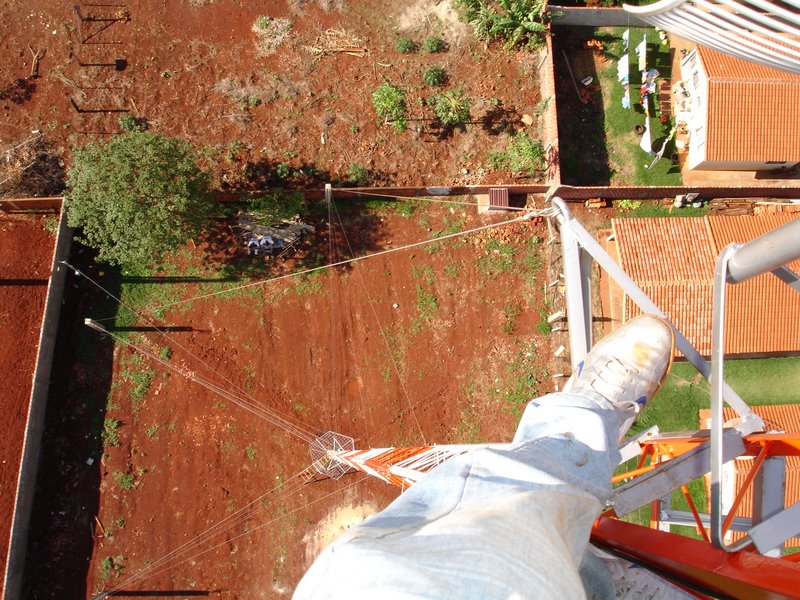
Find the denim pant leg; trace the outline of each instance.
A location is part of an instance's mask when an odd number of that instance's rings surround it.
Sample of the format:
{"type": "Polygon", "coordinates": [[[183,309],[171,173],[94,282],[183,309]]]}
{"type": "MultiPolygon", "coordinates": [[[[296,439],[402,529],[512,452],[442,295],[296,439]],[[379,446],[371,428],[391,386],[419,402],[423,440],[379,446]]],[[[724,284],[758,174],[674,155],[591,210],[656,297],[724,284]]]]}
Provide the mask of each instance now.
{"type": "Polygon", "coordinates": [[[529,403],[510,447],[482,449],[445,462],[383,510],[347,532],[322,553],[299,584],[294,598],[450,598],[454,599],[579,598],[585,595],[579,572],[592,524],[611,492],[610,476],[620,457],[616,445],[620,420],[612,406],[601,398],[557,392],[529,403]]]}

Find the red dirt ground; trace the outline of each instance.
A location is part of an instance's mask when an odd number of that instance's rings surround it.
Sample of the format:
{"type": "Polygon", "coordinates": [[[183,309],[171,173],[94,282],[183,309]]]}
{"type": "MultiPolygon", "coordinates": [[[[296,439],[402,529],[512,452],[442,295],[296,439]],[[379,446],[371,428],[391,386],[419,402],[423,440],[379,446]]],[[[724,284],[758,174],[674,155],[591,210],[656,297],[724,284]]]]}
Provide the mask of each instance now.
{"type": "MultiPolygon", "coordinates": [[[[498,231],[440,243],[432,252],[419,248],[360,262],[320,278],[321,285],[289,279],[224,296],[199,299],[166,311],[164,323],[179,328],[167,339],[149,330],[136,335],[142,345],[157,354],[171,348],[171,362],[208,377],[231,391],[234,385],[269,408],[316,431],[335,430],[354,437],[360,447],[510,439],[518,416],[510,398],[548,389],[525,377],[546,378],[536,355],[547,356],[545,342],[536,331],[541,303],[541,279],[535,282],[536,263],[525,265],[526,245],[533,235],[544,236],[543,225],[517,224],[498,231]],[[486,261],[503,259],[497,242],[515,248],[513,267],[492,273],[486,261]],[[506,315],[517,308],[519,315],[505,328],[506,315]]],[[[208,591],[212,597],[249,599],[287,597],[331,530],[346,525],[348,513],[362,515],[381,508],[399,493],[395,487],[354,474],[297,487],[296,475],[309,465],[308,444],[147,358],[139,362],[130,349],[118,347],[114,353],[114,374],[106,417],[120,420],[118,447],[107,443],[100,467],[99,523],[94,523],[94,550],[85,585],[75,577],[86,570],[85,558],[62,555],[57,572],[45,569],[30,598],[76,598],[119,585],[126,590],[154,592],[208,591]],[[207,544],[192,548],[141,581],[126,579],[223,519],[237,517],[237,511],[278,485],[273,494],[254,504],[258,510],[207,544]],[[136,397],[136,374],[153,369],[148,393],[136,397]],[[118,480],[125,473],[134,475],[132,489],[123,489],[118,480]],[[259,528],[251,535],[238,537],[246,528],[259,528]]],[[[363,217],[342,215],[348,224],[347,238],[334,234],[334,256],[348,256],[347,241],[361,249],[367,236],[381,249],[427,238],[457,223],[464,229],[507,218],[503,215],[478,216],[473,209],[422,206],[409,218],[384,209],[369,231],[359,228],[363,217]]],[[[214,291],[213,284],[181,284],[165,295],[172,301],[214,291]]],[[[56,527],[45,541],[42,559],[74,533],[74,528],[56,527]]],[[[302,253],[273,272],[296,268],[302,253]]],[[[89,375],[75,366],[70,379],[77,382],[89,375]]],[[[317,245],[324,246],[325,231],[318,231],[317,245]]],[[[81,528],[94,519],[82,518],[81,528]]],[[[71,503],[86,503],[76,496],[71,503]]]]}
{"type": "Polygon", "coordinates": [[[0,362],[3,366],[3,392],[0,396],[0,411],[3,416],[3,433],[0,437],[0,564],[5,568],[13,507],[16,494],[20,458],[39,338],[39,334],[51,265],[54,237],[44,229],[44,216],[0,214],[0,320],[3,324],[0,340],[0,362]]]}
{"type": "MultiPolygon", "coordinates": [[[[195,6],[188,0],[132,1],[126,4],[131,21],[115,23],[86,42],[104,23],[84,23],[81,30],[71,2],[11,0],[0,8],[0,140],[11,141],[24,137],[30,129],[43,130],[66,155],[67,149],[119,131],[118,113],[76,113],[70,98],[83,110],[122,109],[148,120],[156,132],[186,137],[196,144],[217,172],[221,187],[257,187],[287,179],[297,184],[343,178],[350,164],[358,163],[369,170],[372,183],[436,185],[500,180],[509,174],[485,171],[488,153],[505,147],[508,133],[526,129],[536,138],[537,123],[527,127],[520,121],[524,113],[535,117],[539,96],[534,55],[515,54],[476,42],[467,26],[457,21],[447,1],[421,0],[408,3],[381,1],[303,1],[259,3],[218,0],[195,6]],[[429,66],[443,66],[451,77],[447,89],[462,88],[473,101],[471,122],[464,131],[440,132],[431,121],[432,110],[421,103],[434,92],[420,80],[423,72],[429,66]],[[372,91],[385,80],[407,88],[411,120],[408,132],[397,134],[379,122],[371,104],[372,91]],[[261,14],[292,19],[292,33],[273,55],[256,57],[253,22],[261,14]],[[340,28],[364,39],[367,56],[336,54],[318,57],[308,50],[328,28],[340,28]],[[450,47],[443,53],[398,54],[393,45],[400,34],[421,43],[429,34],[444,39],[450,47]],[[224,80],[262,102],[256,106],[215,89],[224,80]],[[47,51],[39,66],[40,79],[29,78],[32,61],[28,45],[47,51]],[[317,172],[279,176],[274,168],[282,162],[294,169],[314,168],[317,172]],[[88,64],[112,64],[116,58],[128,61],[125,70],[88,64]]],[[[84,17],[105,17],[126,10],[86,4],[81,10],[84,17]]]]}

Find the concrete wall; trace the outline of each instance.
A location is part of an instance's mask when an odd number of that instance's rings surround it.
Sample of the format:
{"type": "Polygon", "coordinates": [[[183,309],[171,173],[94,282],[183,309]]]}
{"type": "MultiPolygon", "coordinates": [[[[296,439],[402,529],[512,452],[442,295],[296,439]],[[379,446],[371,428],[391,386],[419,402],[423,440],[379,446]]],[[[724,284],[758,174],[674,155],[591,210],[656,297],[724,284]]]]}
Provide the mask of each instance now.
{"type": "Polygon", "coordinates": [[[52,366],[66,276],[68,269],[58,262],[68,259],[74,232],[66,225],[66,217],[62,211],[56,241],[45,304],[27,420],[9,543],[9,549],[4,580],[4,600],[16,600],[22,596],[23,573],[27,549],[29,527],[35,490],[52,366]]]}
{"type": "Polygon", "coordinates": [[[602,8],[568,7],[549,5],[552,16],[552,23],[553,27],[562,26],[589,26],[593,27],[612,26],[650,27],[650,25],[633,15],[628,13],[621,8],[602,8]]]}

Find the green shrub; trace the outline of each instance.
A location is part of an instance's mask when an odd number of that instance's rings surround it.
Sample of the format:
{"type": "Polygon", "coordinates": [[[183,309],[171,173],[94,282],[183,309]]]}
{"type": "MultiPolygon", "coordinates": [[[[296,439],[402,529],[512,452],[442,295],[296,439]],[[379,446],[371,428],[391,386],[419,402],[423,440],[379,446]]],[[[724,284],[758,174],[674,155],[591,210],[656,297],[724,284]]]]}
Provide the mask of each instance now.
{"type": "Polygon", "coordinates": [[[453,126],[462,125],[468,122],[471,118],[470,111],[472,100],[463,96],[463,90],[450,90],[436,95],[433,99],[433,109],[436,116],[444,126],[453,126]]]}
{"type": "Polygon", "coordinates": [[[451,0],[453,5],[460,14],[462,19],[471,24],[477,37],[488,42],[496,39],[505,40],[507,48],[521,48],[536,49],[543,45],[547,29],[545,24],[550,18],[546,10],[546,0],[502,0],[490,3],[485,0],[451,0]]]}
{"type": "Polygon", "coordinates": [[[352,184],[357,185],[365,185],[368,181],[368,171],[363,165],[356,163],[351,163],[346,172],[347,181],[352,184]]]}
{"type": "Polygon", "coordinates": [[[104,428],[101,436],[105,445],[108,446],[116,447],[120,446],[120,442],[118,434],[118,430],[121,424],[119,420],[115,418],[106,418],[104,421],[104,428]]]}
{"type": "Polygon", "coordinates": [[[131,490],[135,485],[135,476],[131,473],[126,473],[118,471],[113,474],[114,479],[120,489],[125,490],[131,490]]]}
{"type": "Polygon", "coordinates": [[[614,202],[615,207],[621,212],[629,212],[638,209],[643,205],[642,201],[635,200],[631,200],[623,199],[614,202]]]}
{"type": "Polygon", "coordinates": [[[436,53],[444,51],[446,49],[446,45],[444,41],[438,38],[434,37],[427,37],[422,44],[422,49],[427,52],[432,53],[436,53]]]}
{"type": "Polygon", "coordinates": [[[395,48],[399,53],[404,54],[408,54],[413,53],[416,49],[416,44],[410,39],[406,37],[401,37],[396,40],[395,44],[395,48]]]}
{"type": "Polygon", "coordinates": [[[379,117],[383,118],[385,123],[391,124],[396,131],[405,131],[408,125],[407,120],[407,115],[406,92],[401,88],[387,82],[383,82],[373,93],[372,98],[372,103],[379,117]]]}
{"type": "Polygon", "coordinates": [[[425,83],[432,86],[443,85],[447,80],[447,74],[444,69],[437,67],[430,67],[424,71],[422,78],[425,83]]]}
{"type": "Polygon", "coordinates": [[[147,122],[143,119],[129,114],[125,114],[119,118],[119,127],[125,132],[134,132],[145,131],[148,127],[147,122]]]}

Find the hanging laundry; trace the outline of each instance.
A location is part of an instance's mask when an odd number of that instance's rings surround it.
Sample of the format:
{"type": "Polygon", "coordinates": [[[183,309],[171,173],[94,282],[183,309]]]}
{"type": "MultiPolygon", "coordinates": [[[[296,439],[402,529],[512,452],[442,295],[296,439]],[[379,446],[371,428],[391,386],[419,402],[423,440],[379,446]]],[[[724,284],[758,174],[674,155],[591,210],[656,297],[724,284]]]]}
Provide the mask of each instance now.
{"type": "Polygon", "coordinates": [[[625,53],[627,53],[629,46],[629,40],[630,30],[626,29],[622,34],[621,38],[623,42],[623,48],[625,53]]]}
{"type": "Polygon", "coordinates": [[[638,61],[639,71],[646,71],[647,69],[646,65],[647,45],[647,36],[645,32],[642,42],[635,48],[635,50],[638,56],[638,61]]]}
{"type": "Polygon", "coordinates": [[[624,54],[620,59],[618,63],[617,69],[618,73],[618,80],[624,83],[628,82],[629,74],[629,58],[628,54],[624,54]]]}

